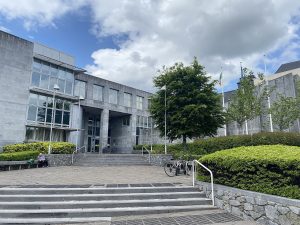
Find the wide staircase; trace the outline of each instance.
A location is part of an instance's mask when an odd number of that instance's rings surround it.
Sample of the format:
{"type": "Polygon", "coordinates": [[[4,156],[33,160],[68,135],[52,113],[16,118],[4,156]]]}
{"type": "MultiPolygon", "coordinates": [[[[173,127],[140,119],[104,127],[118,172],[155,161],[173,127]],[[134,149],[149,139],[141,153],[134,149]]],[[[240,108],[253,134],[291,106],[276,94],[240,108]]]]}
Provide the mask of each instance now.
{"type": "Polygon", "coordinates": [[[128,166],[133,166],[142,165],[140,166],[150,165],[149,162],[148,155],[142,156],[144,155],[138,154],[78,154],[75,159],[74,166],[123,166],[121,165],[128,166]]]}
{"type": "Polygon", "coordinates": [[[17,187],[4,187],[0,188],[0,224],[62,224],[69,223],[110,221],[112,217],[153,214],[169,213],[215,209],[212,205],[212,201],[208,198],[196,188],[177,184],[166,185],[162,184],[128,184],[124,185],[115,185],[92,186],[71,186],[17,187]]]}

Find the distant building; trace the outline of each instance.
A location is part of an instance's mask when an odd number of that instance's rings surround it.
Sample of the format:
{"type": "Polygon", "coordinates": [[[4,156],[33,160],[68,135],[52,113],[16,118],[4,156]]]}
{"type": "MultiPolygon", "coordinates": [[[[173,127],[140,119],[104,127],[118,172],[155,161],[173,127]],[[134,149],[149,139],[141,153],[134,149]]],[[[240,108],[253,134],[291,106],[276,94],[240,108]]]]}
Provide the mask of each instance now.
{"type": "MultiPolygon", "coordinates": [[[[268,80],[268,85],[274,89],[270,96],[270,102],[271,104],[277,100],[277,95],[280,94],[287,97],[297,97],[297,83],[300,78],[300,61],[296,61],[294,62],[286,63],[281,65],[275,73],[276,74],[266,76],[265,79],[268,80]]],[[[249,133],[256,133],[264,131],[270,131],[270,120],[268,115],[262,115],[248,122],[248,129],[249,133]]],[[[232,135],[245,134],[245,125],[239,128],[238,123],[234,122],[226,125],[227,131],[227,135],[232,135]]],[[[287,131],[292,132],[300,132],[300,128],[299,119],[292,124],[287,131]]],[[[225,105],[226,109],[230,103],[230,100],[235,91],[224,92],[225,105]]],[[[225,131],[223,128],[218,130],[218,136],[225,136],[225,131]]],[[[273,131],[279,131],[278,127],[273,122],[273,131]]],[[[265,101],[265,106],[267,109],[267,101],[265,101]]]]}
{"type": "Polygon", "coordinates": [[[49,141],[51,124],[53,118],[53,126],[52,141],[69,141],[77,144],[88,152],[102,152],[108,149],[117,152],[130,152],[135,144],[157,143],[161,141],[158,131],[154,129],[148,109],[148,99],[151,93],[99,78],[85,73],[86,71],[75,66],[75,61],[74,57],[40,44],[28,41],[7,33],[0,31],[0,147],[7,144],[15,143],[41,141],[49,141]],[[53,105],[54,85],[58,85],[59,89],[55,94],[55,104],[53,105]],[[83,98],[79,106],[79,95],[83,98]]]}

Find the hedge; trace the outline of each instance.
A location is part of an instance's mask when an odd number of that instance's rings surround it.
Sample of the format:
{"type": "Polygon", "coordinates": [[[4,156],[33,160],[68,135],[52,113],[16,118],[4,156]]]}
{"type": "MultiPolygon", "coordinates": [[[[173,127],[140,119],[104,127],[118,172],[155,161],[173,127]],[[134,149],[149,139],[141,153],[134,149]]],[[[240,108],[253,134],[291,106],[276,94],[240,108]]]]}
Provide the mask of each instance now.
{"type": "MultiPolygon", "coordinates": [[[[263,145],[261,146],[241,147],[220,151],[204,156],[199,159],[202,163],[212,170],[214,177],[214,182],[216,183],[243,189],[297,199],[300,199],[300,147],[280,145],[263,145]]],[[[198,170],[199,179],[205,181],[210,181],[210,176],[205,170],[198,170]]]]}
{"type": "MultiPolygon", "coordinates": [[[[48,150],[49,142],[38,142],[34,143],[30,143],[18,144],[7,145],[3,147],[3,152],[6,153],[20,152],[27,151],[36,151],[44,153],[48,153],[48,150]]],[[[74,151],[76,146],[74,144],[66,142],[53,142],[51,143],[52,149],[51,153],[54,154],[70,154],[74,151]]]]}
{"type": "Polygon", "coordinates": [[[23,151],[23,152],[5,153],[1,153],[0,156],[0,161],[20,161],[32,159],[36,159],[39,153],[39,151],[23,151]]]}
{"type": "MultiPolygon", "coordinates": [[[[183,144],[174,144],[168,145],[168,152],[176,155],[180,154],[203,155],[215,152],[220,150],[233,148],[242,146],[246,146],[269,145],[280,144],[294,146],[300,146],[300,133],[275,132],[274,133],[268,132],[264,132],[251,135],[238,135],[232,136],[218,137],[203,139],[197,139],[192,143],[187,143],[188,152],[184,152],[183,144]]],[[[159,144],[155,144],[153,147],[153,153],[160,154],[164,154],[164,145],[159,144]]],[[[134,148],[140,150],[142,147],[142,145],[138,145],[134,148]]],[[[150,149],[150,145],[146,145],[147,148],[150,149]]]]}

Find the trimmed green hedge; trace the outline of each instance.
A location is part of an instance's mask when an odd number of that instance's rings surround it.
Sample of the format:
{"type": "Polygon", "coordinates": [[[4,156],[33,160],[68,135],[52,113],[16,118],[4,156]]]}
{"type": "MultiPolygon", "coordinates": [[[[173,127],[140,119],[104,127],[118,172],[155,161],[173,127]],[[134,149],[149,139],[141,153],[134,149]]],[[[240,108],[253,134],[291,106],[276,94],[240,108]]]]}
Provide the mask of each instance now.
{"type": "MultiPolygon", "coordinates": [[[[195,140],[193,143],[187,143],[188,151],[189,152],[185,152],[182,144],[176,144],[168,145],[168,153],[176,155],[203,155],[215,152],[220,150],[233,148],[243,146],[271,145],[278,144],[294,146],[300,146],[300,133],[275,132],[274,133],[268,132],[264,132],[251,135],[242,135],[219,137],[195,140]]],[[[160,154],[164,154],[164,145],[159,144],[155,144],[153,147],[153,153],[160,154]]],[[[134,149],[140,150],[142,147],[142,145],[137,145],[134,149]]],[[[150,149],[150,145],[146,145],[147,148],[150,149]]]]}
{"type": "MultiPolygon", "coordinates": [[[[300,199],[300,147],[280,145],[265,145],[261,146],[241,147],[216,152],[202,157],[200,161],[214,172],[214,182],[216,183],[248,190],[287,197],[296,199],[300,199]]],[[[210,182],[210,174],[203,170],[199,170],[199,179],[205,181],[210,182]]]]}
{"type": "MultiPolygon", "coordinates": [[[[44,153],[48,153],[48,150],[49,142],[38,142],[34,143],[29,143],[19,144],[7,145],[3,147],[3,152],[6,153],[20,152],[27,151],[36,151],[44,153]]],[[[51,143],[52,149],[51,153],[54,154],[72,154],[76,147],[74,144],[67,142],[53,142],[51,143]]]]}
{"type": "Polygon", "coordinates": [[[23,151],[23,152],[5,153],[1,153],[0,156],[0,161],[20,161],[32,159],[36,159],[39,153],[39,151],[23,151]]]}

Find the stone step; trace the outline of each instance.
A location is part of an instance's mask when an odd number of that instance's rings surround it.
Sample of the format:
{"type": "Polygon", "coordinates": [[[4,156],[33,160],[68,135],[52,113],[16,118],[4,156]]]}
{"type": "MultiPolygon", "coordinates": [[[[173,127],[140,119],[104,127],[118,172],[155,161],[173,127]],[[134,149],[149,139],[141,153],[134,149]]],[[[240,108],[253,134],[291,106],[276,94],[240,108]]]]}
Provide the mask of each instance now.
{"type": "Polygon", "coordinates": [[[157,199],[135,200],[115,200],[93,201],[68,201],[60,202],[62,201],[46,202],[0,202],[0,210],[9,209],[65,209],[88,208],[103,208],[138,207],[143,207],[166,206],[174,206],[197,205],[211,205],[211,200],[207,198],[179,198],[177,199],[157,199]]]}
{"type": "Polygon", "coordinates": [[[130,193],[154,193],[161,192],[159,193],[170,192],[194,192],[198,193],[199,189],[195,187],[189,186],[165,186],[163,187],[120,187],[116,188],[112,187],[92,187],[84,188],[76,187],[72,188],[64,187],[57,187],[35,188],[4,188],[6,187],[0,188],[0,195],[14,195],[19,194],[25,195],[56,194],[112,194],[123,193],[121,194],[130,193]]]}
{"type": "Polygon", "coordinates": [[[29,201],[35,202],[38,201],[79,201],[98,200],[96,201],[105,200],[121,200],[156,199],[165,199],[188,198],[202,198],[206,196],[202,193],[198,192],[155,192],[153,193],[126,193],[104,194],[31,194],[23,195],[25,194],[5,195],[0,195],[0,202],[5,202],[12,201],[10,202],[29,201]]]}
{"type": "Polygon", "coordinates": [[[150,166],[150,164],[148,163],[129,163],[123,162],[125,163],[74,163],[73,166],[79,166],[88,167],[92,167],[109,166],[150,166]]]}
{"type": "Polygon", "coordinates": [[[213,206],[209,205],[187,205],[185,206],[163,206],[141,207],[130,207],[108,208],[89,208],[67,209],[11,209],[4,209],[0,210],[0,219],[4,219],[25,218],[31,218],[29,219],[38,218],[62,218],[69,217],[73,218],[80,217],[78,218],[88,217],[110,217],[115,216],[138,215],[153,214],[162,213],[179,212],[199,210],[206,210],[217,209],[213,206]]]}

